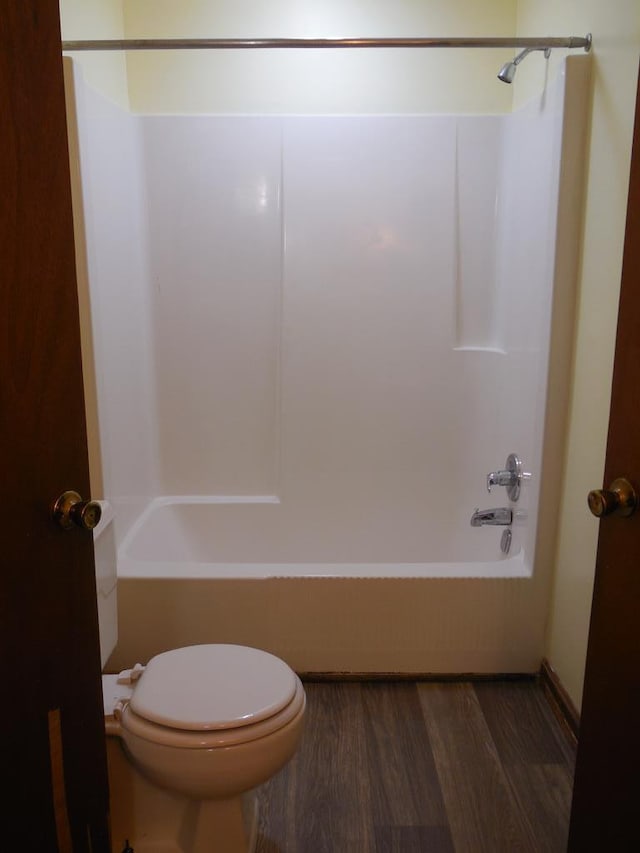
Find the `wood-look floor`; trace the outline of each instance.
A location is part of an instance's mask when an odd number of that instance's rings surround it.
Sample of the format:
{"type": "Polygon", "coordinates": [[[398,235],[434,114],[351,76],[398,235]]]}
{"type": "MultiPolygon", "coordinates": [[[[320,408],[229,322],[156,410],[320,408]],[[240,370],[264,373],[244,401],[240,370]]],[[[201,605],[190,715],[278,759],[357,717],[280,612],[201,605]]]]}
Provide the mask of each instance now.
{"type": "Polygon", "coordinates": [[[257,853],[452,853],[559,853],[566,850],[575,754],[535,681],[457,683],[307,683],[307,724],[301,747],[287,767],[259,790],[260,828],[257,853]]]}

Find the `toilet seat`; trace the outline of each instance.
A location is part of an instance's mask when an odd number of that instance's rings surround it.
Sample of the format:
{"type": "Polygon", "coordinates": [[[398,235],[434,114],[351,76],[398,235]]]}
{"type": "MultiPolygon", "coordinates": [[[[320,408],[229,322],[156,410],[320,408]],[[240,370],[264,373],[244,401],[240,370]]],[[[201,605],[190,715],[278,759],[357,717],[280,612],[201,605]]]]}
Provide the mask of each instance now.
{"type": "Polygon", "coordinates": [[[305,694],[300,682],[293,699],[286,708],[271,717],[257,723],[226,729],[219,728],[199,731],[179,729],[151,722],[136,714],[129,702],[123,710],[120,722],[123,732],[132,734],[156,744],[184,749],[211,749],[247,743],[266,737],[282,729],[304,712],[305,704],[305,694]]]}
{"type": "Polygon", "coordinates": [[[299,679],[286,663],[265,651],[237,645],[214,644],[186,647],[159,654],[149,661],[122,713],[122,728],[146,740],[163,745],[194,749],[211,748],[249,742],[268,735],[285,726],[304,710],[305,700],[303,687],[299,679]]]}

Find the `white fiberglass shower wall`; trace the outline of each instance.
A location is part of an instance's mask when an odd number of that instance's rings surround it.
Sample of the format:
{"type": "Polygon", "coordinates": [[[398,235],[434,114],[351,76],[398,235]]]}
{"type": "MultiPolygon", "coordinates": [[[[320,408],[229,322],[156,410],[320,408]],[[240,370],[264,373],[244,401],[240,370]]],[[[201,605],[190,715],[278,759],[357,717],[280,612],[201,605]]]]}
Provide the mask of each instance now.
{"type": "Polygon", "coordinates": [[[121,653],[123,660],[176,644],[224,639],[270,647],[304,669],[527,670],[541,644],[548,578],[545,567],[534,565],[554,287],[571,291],[571,260],[558,264],[558,212],[569,209],[560,191],[578,194],[586,60],[573,59],[544,97],[515,114],[499,116],[135,116],[105,101],[74,76],[88,281],[92,308],[104,495],[114,507],[121,611],[134,611],[138,594],[151,601],[166,629],[159,640],[136,636],[121,653]],[[428,607],[447,607],[446,626],[437,640],[412,623],[400,638],[407,610],[399,601],[393,653],[367,661],[381,611],[366,606],[371,625],[326,643],[344,585],[310,621],[324,624],[316,639],[308,623],[302,637],[280,612],[275,632],[253,617],[234,633],[219,609],[244,610],[254,585],[277,579],[279,596],[303,623],[310,591],[296,593],[301,580],[326,583],[347,577],[361,584],[350,596],[367,599],[367,579],[383,579],[391,594],[426,597],[418,620],[430,619],[428,607]],[[488,496],[484,481],[513,451],[521,457],[529,477],[517,504],[499,486],[488,496]],[[506,506],[514,511],[512,550],[500,552],[501,527],[470,527],[475,507],[506,506]],[[165,612],[178,584],[196,596],[181,629],[165,612]],[[465,612],[475,603],[474,628],[453,655],[457,601],[465,612]],[[573,84],[572,129],[564,120],[569,76],[573,84]],[[194,615],[204,598],[211,604],[200,625],[194,615]]]}

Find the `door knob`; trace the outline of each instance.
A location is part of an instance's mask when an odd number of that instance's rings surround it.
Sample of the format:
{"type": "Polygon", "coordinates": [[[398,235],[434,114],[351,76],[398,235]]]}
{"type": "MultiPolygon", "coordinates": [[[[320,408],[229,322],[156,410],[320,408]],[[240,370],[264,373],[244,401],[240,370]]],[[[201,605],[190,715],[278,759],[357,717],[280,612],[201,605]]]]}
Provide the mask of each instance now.
{"type": "Polygon", "coordinates": [[[589,508],[593,515],[599,518],[613,514],[625,517],[630,516],[636,509],[638,505],[638,496],[632,484],[626,478],[618,478],[613,481],[608,489],[590,491],[588,495],[588,502],[589,508]]]}
{"type": "Polygon", "coordinates": [[[52,508],[52,519],[67,531],[75,526],[88,530],[93,530],[100,522],[102,511],[99,503],[95,501],[83,501],[80,495],[74,491],[66,491],[56,500],[52,508]]]}

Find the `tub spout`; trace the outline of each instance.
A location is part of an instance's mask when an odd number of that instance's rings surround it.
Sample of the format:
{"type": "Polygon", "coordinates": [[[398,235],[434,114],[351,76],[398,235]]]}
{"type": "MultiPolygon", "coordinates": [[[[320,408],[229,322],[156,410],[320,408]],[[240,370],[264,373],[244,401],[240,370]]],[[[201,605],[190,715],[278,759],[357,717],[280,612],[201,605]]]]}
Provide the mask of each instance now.
{"type": "Polygon", "coordinates": [[[470,524],[474,527],[478,527],[488,525],[493,525],[508,526],[512,524],[512,509],[502,507],[483,510],[476,508],[471,518],[470,524]]]}

